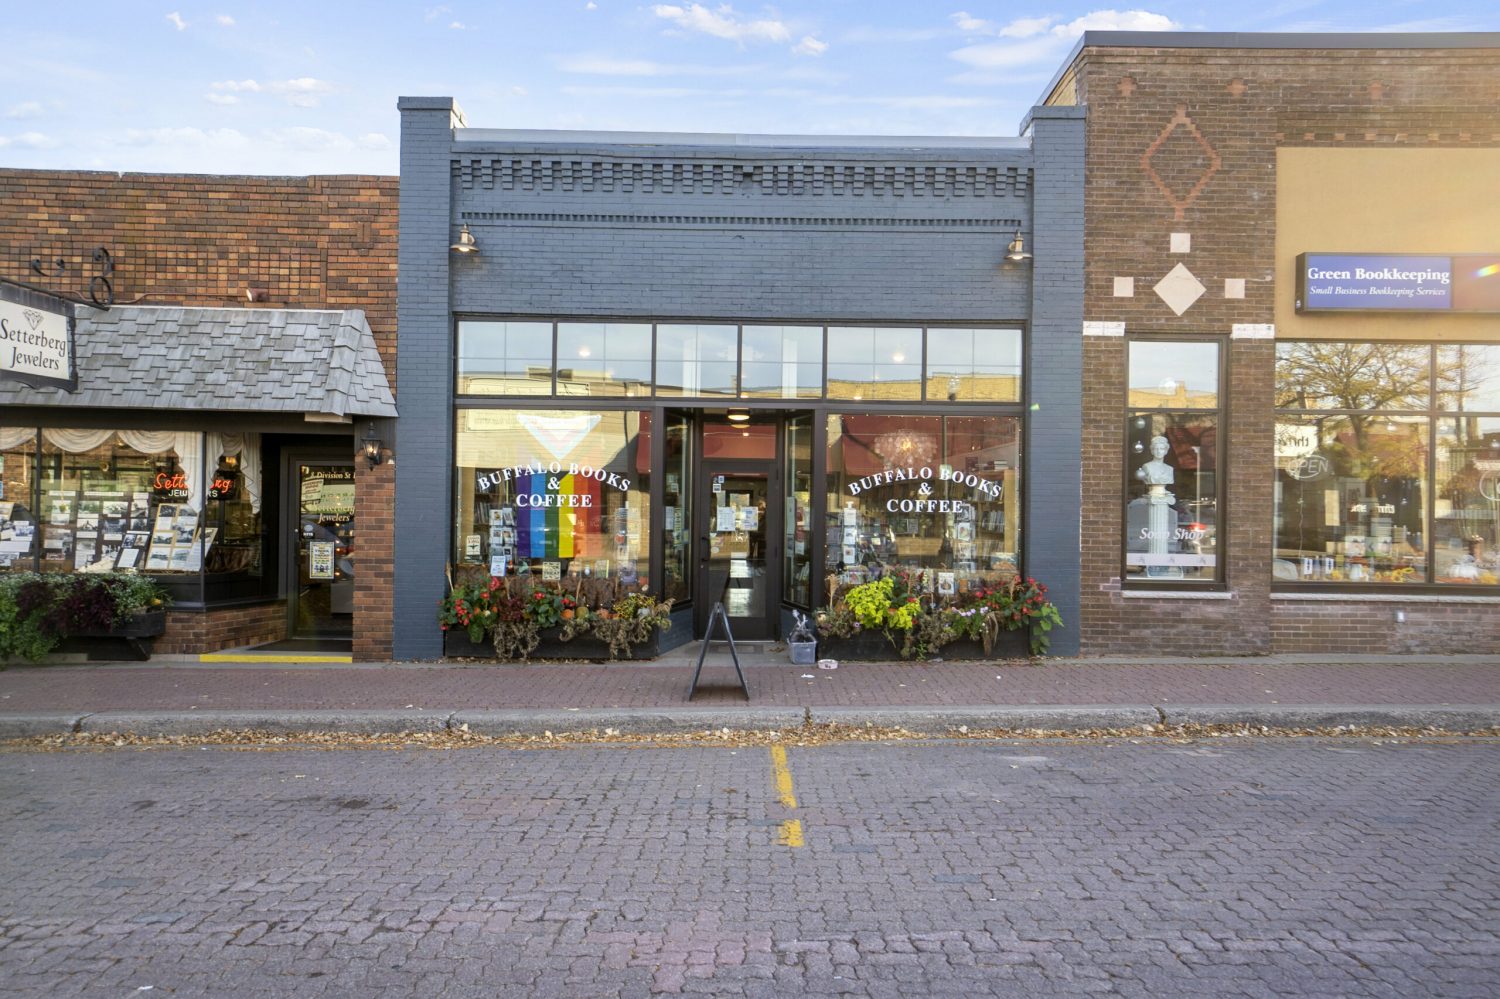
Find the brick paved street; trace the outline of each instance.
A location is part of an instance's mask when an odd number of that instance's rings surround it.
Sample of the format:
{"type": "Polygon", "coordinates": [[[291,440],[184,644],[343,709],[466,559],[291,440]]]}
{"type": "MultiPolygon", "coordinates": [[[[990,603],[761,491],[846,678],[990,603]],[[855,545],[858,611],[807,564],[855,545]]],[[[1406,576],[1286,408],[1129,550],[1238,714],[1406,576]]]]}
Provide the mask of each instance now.
{"type": "Polygon", "coordinates": [[[33,996],[646,996],[654,994],[902,996],[1496,996],[1500,984],[1500,743],[1212,740],[1194,744],[1097,742],[851,744],[786,750],[786,781],[778,789],[773,753],[764,748],[245,752],[213,748],[0,754],[0,993],[33,996]]]}

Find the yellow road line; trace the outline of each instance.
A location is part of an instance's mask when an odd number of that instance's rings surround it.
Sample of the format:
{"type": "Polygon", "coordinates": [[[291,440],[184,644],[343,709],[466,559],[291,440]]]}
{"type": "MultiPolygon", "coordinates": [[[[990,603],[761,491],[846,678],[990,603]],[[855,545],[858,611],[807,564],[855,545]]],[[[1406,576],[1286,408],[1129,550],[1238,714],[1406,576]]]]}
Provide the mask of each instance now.
{"type": "Polygon", "coordinates": [[[294,663],[352,663],[352,655],[310,654],[262,654],[250,653],[216,654],[200,654],[199,662],[294,663]]]}
{"type": "Polygon", "coordinates": [[[781,804],[794,810],[798,805],[794,792],[792,778],[788,765],[785,748],[779,745],[772,745],[770,749],[774,779],[781,804]]]}
{"type": "MultiPolygon", "coordinates": [[[[792,776],[788,766],[785,748],[779,745],[772,745],[770,749],[773,777],[780,803],[788,809],[796,809],[798,805],[794,790],[792,776]]],[[[789,819],[782,822],[778,834],[778,841],[780,845],[796,848],[804,847],[805,843],[802,825],[798,819],[789,819]]]]}

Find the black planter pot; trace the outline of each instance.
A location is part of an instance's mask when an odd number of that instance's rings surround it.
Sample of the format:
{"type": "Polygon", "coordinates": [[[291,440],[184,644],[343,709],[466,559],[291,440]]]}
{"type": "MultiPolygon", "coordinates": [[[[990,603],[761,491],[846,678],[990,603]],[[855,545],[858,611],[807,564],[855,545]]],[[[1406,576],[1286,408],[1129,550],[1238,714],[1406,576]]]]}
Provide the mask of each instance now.
{"type": "Polygon", "coordinates": [[[74,633],[64,638],[55,651],[62,653],[83,653],[92,661],[127,659],[137,661],[146,661],[151,657],[155,639],[165,632],[165,608],[157,608],[140,612],[108,629],[74,633]]]}
{"type": "MultiPolygon", "coordinates": [[[[530,654],[532,660],[562,659],[583,660],[610,660],[609,644],[592,636],[580,636],[565,642],[560,637],[561,627],[542,630],[538,647],[530,654]]],[[[444,654],[449,657],[460,657],[498,659],[493,644],[487,639],[478,643],[472,642],[465,630],[451,629],[444,634],[444,654]]],[[[660,654],[660,630],[653,630],[651,638],[644,644],[633,646],[624,661],[652,660],[660,654]]]]}
{"type": "MultiPolygon", "coordinates": [[[[901,659],[901,648],[906,636],[900,632],[891,632],[892,639],[877,631],[861,631],[848,638],[825,636],[818,640],[818,657],[852,661],[889,661],[901,659]]],[[[998,636],[990,653],[986,655],[980,640],[961,640],[944,646],[932,657],[947,660],[993,660],[1024,659],[1030,656],[1028,631],[1023,630],[1003,632],[998,636]]]]}

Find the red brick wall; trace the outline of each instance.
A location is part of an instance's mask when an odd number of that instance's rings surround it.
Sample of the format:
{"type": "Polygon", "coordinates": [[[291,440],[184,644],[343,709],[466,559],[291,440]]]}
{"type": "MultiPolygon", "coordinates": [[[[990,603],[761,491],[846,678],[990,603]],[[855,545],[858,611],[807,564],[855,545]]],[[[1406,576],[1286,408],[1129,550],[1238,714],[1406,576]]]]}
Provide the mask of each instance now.
{"type": "Polygon", "coordinates": [[[392,649],[392,610],[394,575],[394,519],[395,465],[387,448],[385,464],[371,468],[362,451],[355,456],[356,480],[356,563],[354,605],[354,638],[352,652],[356,662],[390,659],[392,649]]]}
{"type": "Polygon", "coordinates": [[[287,637],[287,608],[284,600],[266,604],[201,611],[170,609],[167,614],[165,633],[155,641],[154,652],[161,654],[197,654],[276,641],[287,637]]]}
{"type": "Polygon", "coordinates": [[[363,308],[394,386],[398,204],[398,178],[369,176],[260,177],[0,170],[0,276],[74,296],[87,294],[89,278],[98,272],[90,257],[95,247],[105,246],[113,256],[116,302],[216,307],[363,308]],[[267,289],[268,301],[261,306],[247,302],[244,291],[251,287],[267,289]],[[68,268],[61,277],[51,277],[52,262],[60,257],[68,268]],[[29,264],[34,257],[44,261],[48,276],[37,275],[29,264]]]}
{"type": "Polygon", "coordinates": [[[1394,624],[1394,607],[1271,600],[1274,348],[1271,340],[1229,340],[1234,324],[1273,324],[1275,296],[1292,293],[1275,287],[1276,150],[1281,145],[1467,147],[1500,145],[1500,52],[1477,50],[1244,50],[1157,48],[1090,48],[1074,64],[1078,101],[1087,105],[1085,320],[1125,324],[1128,332],[1221,337],[1230,359],[1226,436],[1219,463],[1226,490],[1220,551],[1232,600],[1140,599],[1120,595],[1125,344],[1118,338],[1088,336],[1084,342],[1083,400],[1082,639],[1085,654],[1158,652],[1184,654],[1263,654],[1275,651],[1474,651],[1495,649],[1494,608],[1478,604],[1411,603],[1405,625],[1394,624]],[[1178,317],[1151,289],[1179,261],[1207,288],[1203,297],[1178,317]],[[1191,234],[1190,253],[1170,253],[1171,233],[1191,234]],[[1115,277],[1135,278],[1134,297],[1114,297],[1115,277]],[[1244,299],[1226,297],[1226,278],[1245,279],[1244,299]],[[1373,643],[1353,623],[1370,626],[1373,643]]]}

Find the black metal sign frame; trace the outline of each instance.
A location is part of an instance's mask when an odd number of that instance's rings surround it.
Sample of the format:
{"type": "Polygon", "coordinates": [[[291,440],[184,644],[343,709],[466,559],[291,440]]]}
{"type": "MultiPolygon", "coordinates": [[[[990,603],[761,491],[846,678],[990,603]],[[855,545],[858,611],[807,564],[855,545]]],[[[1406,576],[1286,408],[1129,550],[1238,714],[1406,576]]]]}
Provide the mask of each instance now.
{"type": "Polygon", "coordinates": [[[721,625],[739,682],[747,701],[752,698],[739,660],[727,613],[722,601],[715,603],[710,614],[695,670],[687,697],[689,701],[695,696],[706,656],[714,636],[716,627],[721,625]]]}

